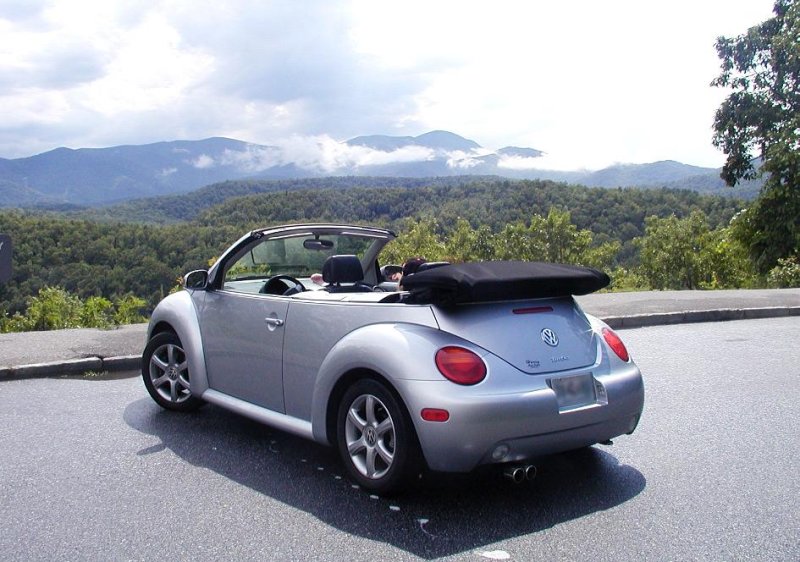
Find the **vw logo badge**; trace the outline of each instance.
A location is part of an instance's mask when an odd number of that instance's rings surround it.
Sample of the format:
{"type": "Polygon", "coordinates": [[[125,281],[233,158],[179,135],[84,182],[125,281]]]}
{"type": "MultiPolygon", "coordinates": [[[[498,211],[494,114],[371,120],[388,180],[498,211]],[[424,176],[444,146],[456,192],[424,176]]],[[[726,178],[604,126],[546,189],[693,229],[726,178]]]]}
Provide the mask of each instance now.
{"type": "Polygon", "coordinates": [[[557,336],[555,332],[548,328],[546,328],[541,331],[541,337],[543,342],[549,346],[554,347],[558,345],[559,341],[557,336]]]}

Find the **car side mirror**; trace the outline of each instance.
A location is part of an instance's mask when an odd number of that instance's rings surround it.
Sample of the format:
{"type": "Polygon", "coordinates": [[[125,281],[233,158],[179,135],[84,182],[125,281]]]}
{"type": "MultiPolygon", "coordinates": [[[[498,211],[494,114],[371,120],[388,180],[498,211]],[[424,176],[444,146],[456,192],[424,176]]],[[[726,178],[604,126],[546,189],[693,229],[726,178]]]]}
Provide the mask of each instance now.
{"type": "Polygon", "coordinates": [[[207,287],[208,281],[208,271],[204,270],[195,270],[185,275],[183,279],[183,285],[185,289],[194,290],[203,290],[207,287]]]}

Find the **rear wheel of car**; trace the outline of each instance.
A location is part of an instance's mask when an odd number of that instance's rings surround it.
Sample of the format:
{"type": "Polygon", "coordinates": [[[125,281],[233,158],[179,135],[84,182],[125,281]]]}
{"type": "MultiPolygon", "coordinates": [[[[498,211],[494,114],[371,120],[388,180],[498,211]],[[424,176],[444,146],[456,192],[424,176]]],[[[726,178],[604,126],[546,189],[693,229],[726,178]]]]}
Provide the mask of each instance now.
{"type": "Polygon", "coordinates": [[[202,401],[191,394],[188,361],[180,340],[177,335],[171,332],[163,332],[152,337],[146,346],[142,359],[142,374],[145,386],[153,400],[165,409],[184,412],[192,411],[203,405],[202,401]]]}
{"type": "Polygon", "coordinates": [[[341,458],[351,478],[368,491],[385,495],[398,491],[410,481],[419,469],[419,457],[417,441],[413,426],[404,407],[384,385],[371,379],[361,379],[344,393],[339,406],[337,421],[337,444],[341,458]]]}

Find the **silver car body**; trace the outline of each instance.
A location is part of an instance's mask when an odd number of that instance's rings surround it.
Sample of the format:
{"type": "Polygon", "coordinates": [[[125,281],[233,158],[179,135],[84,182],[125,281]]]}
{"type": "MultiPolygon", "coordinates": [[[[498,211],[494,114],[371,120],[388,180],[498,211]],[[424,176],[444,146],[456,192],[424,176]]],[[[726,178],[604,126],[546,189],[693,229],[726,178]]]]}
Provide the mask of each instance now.
{"type": "MultiPolygon", "coordinates": [[[[341,225],[298,225],[253,231],[234,244],[208,273],[208,286],[181,291],[165,298],[155,309],[148,328],[148,339],[167,329],[176,333],[183,345],[191,377],[191,395],[288,432],[329,445],[336,440],[335,415],[342,389],[354,379],[365,375],[381,381],[394,390],[408,411],[427,465],[433,470],[464,472],[483,464],[516,462],[539,455],[579,448],[633,432],[643,410],[644,390],[640,371],[632,360],[623,361],[600,335],[605,323],[583,312],[571,296],[449,306],[407,303],[397,297],[403,293],[302,291],[285,297],[240,289],[251,281],[245,280],[234,291],[219,281],[221,270],[259,240],[349,232],[376,241],[360,258],[366,283],[378,285],[377,252],[395,236],[387,230],[341,225]],[[483,358],[488,373],[480,383],[467,386],[456,384],[442,376],[433,360],[438,350],[453,345],[468,349],[483,358]],[[593,388],[591,399],[576,403],[564,399],[564,388],[589,381],[593,388]],[[448,421],[426,421],[420,414],[426,407],[449,411],[448,421]],[[556,346],[546,340],[553,333],[557,338],[556,346]]],[[[301,279],[303,285],[312,286],[311,277],[301,279]]]]}

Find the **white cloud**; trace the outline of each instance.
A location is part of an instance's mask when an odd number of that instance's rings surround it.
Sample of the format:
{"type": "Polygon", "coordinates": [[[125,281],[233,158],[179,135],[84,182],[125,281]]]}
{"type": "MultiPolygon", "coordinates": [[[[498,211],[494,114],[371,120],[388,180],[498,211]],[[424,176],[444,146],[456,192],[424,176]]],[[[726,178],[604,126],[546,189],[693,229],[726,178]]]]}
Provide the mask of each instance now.
{"type": "Polygon", "coordinates": [[[264,147],[251,147],[245,152],[226,151],[223,163],[234,165],[239,169],[251,172],[262,171],[273,166],[293,164],[301,168],[320,173],[334,173],[343,169],[366,166],[405,162],[416,162],[430,160],[435,156],[430,148],[415,146],[407,146],[391,151],[382,151],[363,146],[351,145],[338,141],[327,135],[309,136],[294,135],[277,141],[274,146],[264,147]]]}
{"type": "Polygon", "coordinates": [[[454,169],[458,169],[466,171],[481,164],[479,157],[485,151],[473,151],[469,152],[459,151],[451,151],[446,154],[446,160],[447,166],[454,169]]]}
{"type": "Polygon", "coordinates": [[[219,163],[225,166],[231,166],[241,171],[255,173],[262,171],[271,167],[286,164],[282,157],[280,149],[273,147],[262,147],[253,145],[249,145],[245,151],[237,151],[226,149],[223,153],[219,163]]]}
{"type": "Polygon", "coordinates": [[[210,155],[203,154],[190,161],[190,164],[194,167],[198,169],[207,169],[215,167],[217,163],[210,155]]]}
{"type": "MultiPolygon", "coordinates": [[[[294,135],[287,138],[278,140],[274,145],[264,146],[249,144],[244,151],[226,149],[217,157],[203,154],[186,162],[196,168],[205,169],[221,166],[229,166],[240,172],[255,174],[276,166],[293,165],[303,169],[317,173],[336,173],[346,170],[367,166],[409,162],[419,162],[431,160],[437,155],[431,148],[412,145],[406,146],[390,151],[383,151],[363,146],[351,145],[338,141],[327,135],[309,136],[294,135]]],[[[462,159],[465,153],[453,154],[462,159]]]]}
{"type": "Polygon", "coordinates": [[[429,148],[420,146],[410,145],[390,151],[383,151],[370,149],[366,147],[352,146],[347,147],[354,166],[360,166],[381,165],[395,163],[422,162],[432,160],[435,156],[434,151],[429,148]]]}
{"type": "Polygon", "coordinates": [[[212,56],[182,46],[180,35],[163,17],[154,15],[147,17],[137,26],[121,34],[116,43],[113,59],[108,63],[105,75],[84,88],[81,93],[85,95],[85,104],[106,117],[122,113],[145,113],[185,102],[192,89],[209,77],[214,65],[212,56]]]}
{"type": "MultiPolygon", "coordinates": [[[[717,36],[738,34],[770,16],[773,0],[683,0],[550,3],[506,0],[489,3],[465,0],[346,1],[272,2],[237,0],[200,6],[190,0],[34,0],[0,4],[0,157],[19,157],[65,145],[73,148],[225,136],[280,148],[276,151],[244,154],[236,165],[258,168],[272,162],[296,161],[321,173],[346,167],[430,158],[419,146],[386,153],[342,145],[341,140],[364,134],[416,135],[434,129],[447,129],[494,149],[508,145],[538,148],[548,154],[535,165],[550,161],[565,167],[600,167],[617,161],[636,162],[675,159],[694,164],[720,165],[723,157],[710,145],[712,115],[726,93],[708,86],[720,68],[713,45],[717,36]]],[[[474,166],[474,156],[453,157],[453,166],[474,166]]],[[[524,166],[530,163],[504,160],[506,166],[524,166]]]]}

